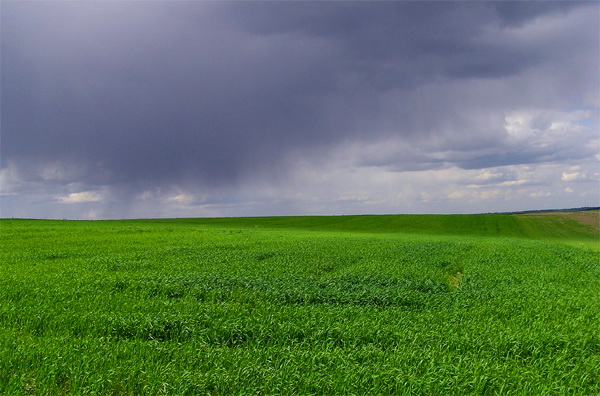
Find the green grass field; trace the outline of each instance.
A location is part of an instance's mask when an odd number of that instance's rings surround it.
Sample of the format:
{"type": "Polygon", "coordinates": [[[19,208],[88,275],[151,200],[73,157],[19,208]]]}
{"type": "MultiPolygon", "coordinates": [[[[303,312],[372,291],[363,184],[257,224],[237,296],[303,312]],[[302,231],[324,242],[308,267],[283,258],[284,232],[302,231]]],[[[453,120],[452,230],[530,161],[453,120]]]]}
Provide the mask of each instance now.
{"type": "Polygon", "coordinates": [[[264,394],[307,395],[419,394],[436,395],[493,394],[600,394],[600,240],[598,211],[507,215],[421,215],[80,221],[0,220],[0,394],[264,394]]]}

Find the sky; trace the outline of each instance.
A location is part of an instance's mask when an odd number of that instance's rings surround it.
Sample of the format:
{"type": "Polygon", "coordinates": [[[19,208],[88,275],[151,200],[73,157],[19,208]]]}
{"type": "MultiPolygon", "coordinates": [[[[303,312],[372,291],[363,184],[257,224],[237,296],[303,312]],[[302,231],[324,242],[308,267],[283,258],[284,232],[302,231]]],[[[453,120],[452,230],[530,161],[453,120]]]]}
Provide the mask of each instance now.
{"type": "Polygon", "coordinates": [[[600,206],[600,3],[593,1],[467,1],[325,2],[181,1],[1,1],[1,54],[0,217],[87,219],[417,213],[476,213],[600,206]]]}

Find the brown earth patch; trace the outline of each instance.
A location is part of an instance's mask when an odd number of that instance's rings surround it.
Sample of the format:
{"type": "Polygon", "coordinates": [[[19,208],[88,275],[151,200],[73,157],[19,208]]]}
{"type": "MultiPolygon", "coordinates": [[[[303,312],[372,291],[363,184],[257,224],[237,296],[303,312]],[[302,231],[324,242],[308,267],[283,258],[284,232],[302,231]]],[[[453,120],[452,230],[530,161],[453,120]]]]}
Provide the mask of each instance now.
{"type": "Polygon", "coordinates": [[[558,216],[575,221],[583,225],[592,226],[596,232],[600,232],[600,210],[591,210],[587,211],[565,211],[553,212],[531,213],[525,213],[520,216],[537,217],[558,216]]]}
{"type": "Polygon", "coordinates": [[[461,280],[463,276],[463,272],[458,271],[450,277],[448,284],[449,284],[451,291],[455,291],[459,288],[461,280]]]}

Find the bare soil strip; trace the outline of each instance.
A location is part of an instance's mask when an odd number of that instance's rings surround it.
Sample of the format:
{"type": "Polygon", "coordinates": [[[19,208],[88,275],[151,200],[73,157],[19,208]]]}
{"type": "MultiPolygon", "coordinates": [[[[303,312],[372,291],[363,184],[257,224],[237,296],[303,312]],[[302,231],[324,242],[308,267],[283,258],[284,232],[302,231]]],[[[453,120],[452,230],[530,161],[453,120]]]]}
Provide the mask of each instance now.
{"type": "Polygon", "coordinates": [[[600,232],[600,210],[590,210],[588,211],[566,211],[552,212],[530,213],[522,214],[519,216],[536,217],[559,216],[568,219],[573,220],[583,225],[592,226],[598,232],[600,232]]]}

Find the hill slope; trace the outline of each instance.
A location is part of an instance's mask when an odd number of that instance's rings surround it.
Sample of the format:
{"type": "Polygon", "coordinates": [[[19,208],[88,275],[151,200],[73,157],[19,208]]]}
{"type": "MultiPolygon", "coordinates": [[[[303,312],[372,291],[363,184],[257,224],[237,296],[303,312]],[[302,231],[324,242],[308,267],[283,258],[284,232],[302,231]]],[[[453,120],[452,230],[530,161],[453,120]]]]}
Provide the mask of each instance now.
{"type": "Polygon", "coordinates": [[[600,241],[600,210],[590,211],[522,213],[518,214],[435,215],[378,215],[267,217],[186,219],[140,220],[146,222],[185,222],[189,224],[261,228],[280,228],[302,230],[395,233],[407,233],[441,235],[460,235],[517,237],[534,239],[570,240],[591,242],[600,241]]]}
{"type": "Polygon", "coordinates": [[[536,239],[558,239],[587,240],[600,241],[600,210],[592,210],[590,211],[551,212],[543,213],[533,213],[512,215],[518,223],[520,228],[526,236],[536,239]]]}

